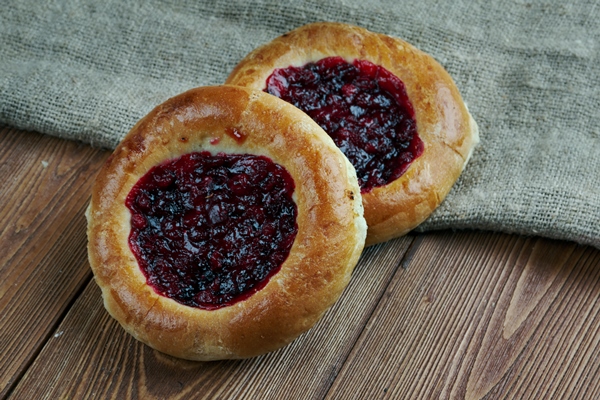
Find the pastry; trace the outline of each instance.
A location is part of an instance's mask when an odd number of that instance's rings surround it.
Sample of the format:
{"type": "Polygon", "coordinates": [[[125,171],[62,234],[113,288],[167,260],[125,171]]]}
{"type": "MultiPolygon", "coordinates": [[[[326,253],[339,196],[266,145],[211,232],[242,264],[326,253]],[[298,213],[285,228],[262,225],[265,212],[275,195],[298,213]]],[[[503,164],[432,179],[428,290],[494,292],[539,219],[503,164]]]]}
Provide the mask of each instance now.
{"type": "Polygon", "coordinates": [[[433,58],[400,39],[368,31],[362,28],[340,23],[313,23],[287,33],[248,54],[233,70],[225,83],[266,91],[289,102],[306,112],[327,131],[356,168],[361,188],[368,227],[367,245],[378,243],[407,233],[426,219],[442,202],[463,170],[478,140],[477,125],[469,113],[451,77],[433,58]]]}
{"type": "Polygon", "coordinates": [[[162,352],[185,359],[204,360],[252,357],[280,348],[311,327],[342,293],[363,248],[367,229],[363,214],[360,191],[354,169],[329,137],[316,123],[295,107],[269,94],[243,87],[218,86],[193,89],[166,101],[137,123],[111,155],[97,177],[87,213],[89,260],[108,312],[133,336],[162,352]]]}

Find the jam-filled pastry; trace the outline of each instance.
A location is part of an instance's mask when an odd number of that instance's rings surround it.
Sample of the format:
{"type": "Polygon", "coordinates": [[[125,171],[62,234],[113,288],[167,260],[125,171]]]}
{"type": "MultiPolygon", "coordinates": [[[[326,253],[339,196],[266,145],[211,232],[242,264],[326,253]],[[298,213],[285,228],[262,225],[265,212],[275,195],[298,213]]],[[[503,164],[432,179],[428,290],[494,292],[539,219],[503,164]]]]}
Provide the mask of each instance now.
{"type": "Polygon", "coordinates": [[[252,357],[280,348],[311,327],[336,300],[347,284],[363,248],[367,230],[355,170],[331,139],[315,122],[295,107],[269,94],[242,87],[220,86],[193,89],[168,100],[139,121],[118,146],[97,177],[88,211],[89,260],[108,312],[134,337],[160,351],[177,357],[194,360],[207,360],[252,357]]]}
{"type": "Polygon", "coordinates": [[[478,129],[449,74],[433,58],[400,39],[372,32],[359,27],[338,23],[313,23],[294,30],[251,52],[233,70],[226,83],[265,91],[289,102],[307,113],[329,134],[355,167],[360,185],[368,228],[367,245],[378,243],[407,233],[426,219],[444,199],[464,168],[478,139],[478,129]]]}

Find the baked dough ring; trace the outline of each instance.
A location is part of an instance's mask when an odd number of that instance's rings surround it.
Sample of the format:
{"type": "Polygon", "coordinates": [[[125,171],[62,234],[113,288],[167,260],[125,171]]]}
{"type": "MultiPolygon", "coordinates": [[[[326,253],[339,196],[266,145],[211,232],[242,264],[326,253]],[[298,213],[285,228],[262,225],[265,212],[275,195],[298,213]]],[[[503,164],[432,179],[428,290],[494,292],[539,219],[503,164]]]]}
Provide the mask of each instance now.
{"type": "Polygon", "coordinates": [[[338,23],[312,23],[287,33],[248,54],[235,68],[225,83],[265,90],[267,79],[276,68],[297,67],[329,57],[340,56],[350,63],[356,59],[369,61],[388,70],[404,83],[408,97],[413,105],[418,134],[424,144],[424,150],[403,175],[385,186],[377,187],[362,195],[368,227],[367,246],[406,234],[426,219],[444,199],[461,173],[478,141],[478,129],[462,100],[458,90],[448,73],[431,57],[402,40],[381,34],[374,33],[359,27],[338,23]]]}
{"type": "Polygon", "coordinates": [[[324,131],[301,111],[276,97],[246,88],[222,86],[194,89],[170,99],[156,108],[134,126],[107,161],[95,182],[88,212],[89,259],[96,281],[101,288],[106,309],[133,336],[160,351],[177,357],[194,360],[207,360],[251,357],[280,348],[311,327],[341,294],[363,249],[366,232],[360,193],[354,169],[324,131]],[[186,153],[207,150],[211,152],[264,155],[286,168],[295,182],[294,200],[297,206],[297,234],[288,257],[264,287],[245,300],[213,310],[190,307],[158,294],[148,285],[128,244],[131,214],[124,202],[132,187],[153,166],[186,153]],[[231,134],[231,128],[245,135],[243,141],[231,134]]]}

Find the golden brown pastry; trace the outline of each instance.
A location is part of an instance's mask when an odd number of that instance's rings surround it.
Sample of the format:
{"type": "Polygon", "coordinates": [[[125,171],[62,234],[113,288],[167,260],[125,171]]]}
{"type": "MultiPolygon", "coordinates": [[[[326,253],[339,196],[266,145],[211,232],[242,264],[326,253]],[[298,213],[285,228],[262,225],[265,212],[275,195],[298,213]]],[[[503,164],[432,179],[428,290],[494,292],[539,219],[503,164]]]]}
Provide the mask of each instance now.
{"type": "Polygon", "coordinates": [[[329,133],[355,166],[362,191],[368,230],[367,245],[377,243],[405,234],[426,219],[444,199],[464,168],[478,139],[478,129],[450,76],[433,58],[400,39],[371,32],[359,27],[338,23],[313,23],[289,32],[248,54],[233,70],[226,83],[266,91],[290,102],[305,111],[329,133]]]}
{"type": "Polygon", "coordinates": [[[271,95],[241,87],[221,86],[194,89],[172,98],[153,110],[134,127],[106,162],[95,183],[88,213],[89,260],[108,311],[134,337],[167,354],[193,360],[206,360],[251,357],[280,348],[311,327],[341,294],[362,251],[366,234],[360,193],[354,169],[328,136],[318,125],[298,109],[271,95]]]}

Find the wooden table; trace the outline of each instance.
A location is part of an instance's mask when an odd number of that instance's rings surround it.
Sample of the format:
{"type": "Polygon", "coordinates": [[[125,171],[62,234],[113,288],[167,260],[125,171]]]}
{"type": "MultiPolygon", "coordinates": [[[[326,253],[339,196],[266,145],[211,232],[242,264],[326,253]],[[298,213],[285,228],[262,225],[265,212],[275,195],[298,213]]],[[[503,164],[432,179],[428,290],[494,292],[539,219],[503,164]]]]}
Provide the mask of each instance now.
{"type": "Polygon", "coordinates": [[[313,329],[282,350],[256,359],[203,363],[183,361],[159,353],[133,339],[106,313],[87,261],[84,213],[93,179],[109,153],[85,145],[0,126],[0,244],[0,399],[156,398],[333,399],[541,398],[600,399],[600,250],[567,242],[486,232],[442,232],[408,236],[366,249],[342,298],[313,329]]]}

